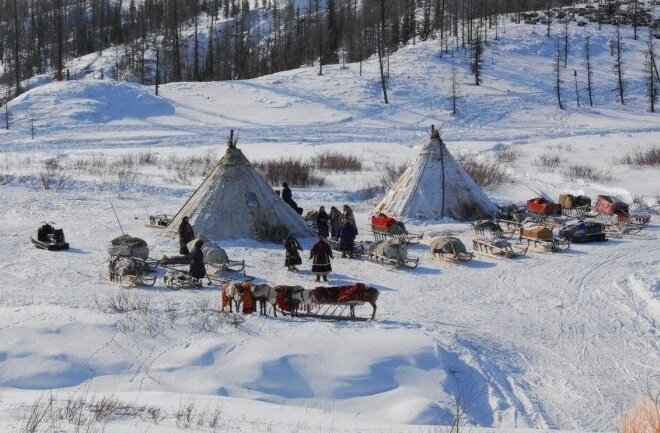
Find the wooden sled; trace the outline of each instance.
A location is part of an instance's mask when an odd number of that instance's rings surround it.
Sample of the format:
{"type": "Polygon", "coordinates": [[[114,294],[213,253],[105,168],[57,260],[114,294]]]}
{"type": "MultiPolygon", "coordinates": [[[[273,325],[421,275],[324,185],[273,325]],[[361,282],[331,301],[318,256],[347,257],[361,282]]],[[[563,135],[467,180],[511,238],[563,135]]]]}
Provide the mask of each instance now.
{"type": "Polygon", "coordinates": [[[525,255],[529,248],[518,245],[513,245],[504,239],[497,239],[492,241],[476,238],[478,239],[473,239],[473,244],[474,254],[499,259],[503,259],[505,258],[510,259],[519,257],[525,255]]]}
{"type": "MultiPolygon", "coordinates": [[[[358,257],[362,258],[367,256],[370,243],[369,241],[360,241],[354,243],[354,249],[353,251],[354,257],[358,257]]],[[[340,243],[337,239],[328,238],[327,241],[333,251],[341,252],[339,248],[340,243]]]]}
{"type": "Polygon", "coordinates": [[[149,215],[148,221],[145,225],[146,227],[160,229],[164,229],[170,223],[173,218],[173,216],[165,214],[159,214],[157,215],[149,215]]]}
{"type": "Polygon", "coordinates": [[[121,256],[111,256],[109,260],[109,278],[111,282],[121,284],[125,286],[153,286],[157,280],[156,270],[156,266],[154,262],[150,260],[145,260],[137,257],[121,256]],[[130,273],[119,273],[117,270],[117,265],[120,260],[130,261],[131,265],[130,269],[130,273]]]}
{"type": "Polygon", "coordinates": [[[548,239],[541,239],[530,237],[520,236],[519,241],[521,244],[526,243],[527,250],[539,253],[546,253],[550,252],[559,253],[567,251],[570,247],[570,241],[566,239],[561,239],[555,238],[550,240],[548,239]]]}
{"type": "MultiPolygon", "coordinates": [[[[186,289],[201,289],[203,286],[203,280],[195,278],[191,276],[186,272],[182,270],[169,270],[163,278],[165,285],[170,288],[175,290],[186,289]]],[[[210,279],[209,282],[210,285],[210,279]]]]}
{"type": "Polygon", "coordinates": [[[402,267],[413,269],[418,267],[419,262],[419,258],[392,259],[372,252],[368,252],[368,257],[373,260],[377,263],[389,268],[396,269],[402,267]]]}
{"type": "MultiPolygon", "coordinates": [[[[348,302],[322,303],[313,304],[304,307],[295,314],[295,317],[312,318],[324,320],[343,321],[370,321],[372,317],[363,317],[356,315],[355,310],[356,307],[364,305],[363,301],[350,301],[348,302]]],[[[291,315],[291,311],[277,307],[282,316],[291,315]]]]}

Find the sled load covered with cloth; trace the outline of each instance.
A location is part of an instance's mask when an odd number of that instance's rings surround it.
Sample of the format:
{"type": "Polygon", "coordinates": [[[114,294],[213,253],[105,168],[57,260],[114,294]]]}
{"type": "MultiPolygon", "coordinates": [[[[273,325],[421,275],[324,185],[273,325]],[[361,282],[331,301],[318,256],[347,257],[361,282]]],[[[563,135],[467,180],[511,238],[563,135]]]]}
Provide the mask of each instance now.
{"type": "Polygon", "coordinates": [[[48,223],[44,221],[41,226],[37,229],[35,234],[31,237],[31,241],[37,248],[52,251],[64,250],[69,249],[69,245],[66,241],[63,229],[55,227],[55,223],[48,223]]]}
{"type": "Polygon", "coordinates": [[[432,258],[442,260],[453,263],[458,262],[469,262],[473,257],[473,252],[468,252],[465,246],[461,240],[455,237],[448,236],[446,237],[438,237],[431,240],[430,246],[432,258]]]}
{"type": "Polygon", "coordinates": [[[276,302],[277,308],[285,315],[333,320],[353,320],[362,321],[374,319],[376,312],[376,302],[379,296],[379,290],[361,283],[356,283],[351,285],[339,286],[321,286],[310,290],[297,286],[280,285],[275,287],[277,295],[276,302]],[[370,304],[372,308],[371,316],[360,315],[358,308],[366,303],[370,304]]]}
{"type": "Polygon", "coordinates": [[[423,237],[424,233],[410,233],[406,228],[404,223],[394,218],[388,216],[380,212],[379,214],[371,217],[371,226],[375,241],[390,239],[396,236],[404,239],[409,244],[418,243],[423,237]]]}
{"type": "Polygon", "coordinates": [[[155,284],[156,278],[156,269],[157,263],[149,259],[149,249],[147,243],[143,239],[131,236],[127,234],[124,234],[111,241],[107,250],[110,257],[108,263],[110,281],[132,285],[140,285],[151,286],[155,284]]]}
{"type": "Polygon", "coordinates": [[[408,245],[404,237],[394,237],[390,239],[384,239],[378,240],[369,245],[367,254],[369,258],[384,266],[395,268],[403,267],[408,268],[416,268],[419,263],[419,258],[412,258],[408,257],[408,245]]]}

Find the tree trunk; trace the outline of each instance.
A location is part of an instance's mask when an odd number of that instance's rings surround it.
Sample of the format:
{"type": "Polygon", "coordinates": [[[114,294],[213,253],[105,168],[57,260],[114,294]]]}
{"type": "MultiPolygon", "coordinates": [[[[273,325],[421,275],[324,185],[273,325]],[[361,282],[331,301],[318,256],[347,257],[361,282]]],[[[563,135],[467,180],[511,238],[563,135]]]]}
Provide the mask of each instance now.
{"type": "Polygon", "coordinates": [[[559,107],[562,111],[564,109],[561,98],[561,51],[559,42],[558,40],[556,45],[555,70],[555,82],[556,94],[558,102],[559,107]]]}
{"type": "Polygon", "coordinates": [[[591,68],[590,47],[590,39],[588,36],[585,41],[586,66],[587,78],[587,86],[589,98],[590,106],[593,107],[592,90],[592,72],[591,68]]]}

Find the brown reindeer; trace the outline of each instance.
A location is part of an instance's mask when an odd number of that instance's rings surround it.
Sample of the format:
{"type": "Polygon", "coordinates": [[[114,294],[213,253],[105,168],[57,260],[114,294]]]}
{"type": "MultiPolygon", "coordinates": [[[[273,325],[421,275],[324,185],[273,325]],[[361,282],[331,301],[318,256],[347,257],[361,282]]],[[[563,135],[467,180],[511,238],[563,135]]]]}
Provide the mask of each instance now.
{"type": "Polygon", "coordinates": [[[221,310],[224,311],[225,307],[229,305],[229,312],[233,312],[233,306],[234,304],[238,313],[240,310],[240,305],[243,300],[244,291],[251,291],[252,285],[246,282],[234,281],[227,281],[221,285],[221,310]]]}

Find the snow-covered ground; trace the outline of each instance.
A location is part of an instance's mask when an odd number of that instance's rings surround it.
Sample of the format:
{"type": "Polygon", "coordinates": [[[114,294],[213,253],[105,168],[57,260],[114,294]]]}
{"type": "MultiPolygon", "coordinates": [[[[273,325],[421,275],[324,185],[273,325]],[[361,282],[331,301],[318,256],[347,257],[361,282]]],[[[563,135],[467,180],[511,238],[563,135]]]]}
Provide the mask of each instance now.
{"type": "MultiPolygon", "coordinates": [[[[443,137],[452,153],[491,161],[504,149],[514,150],[515,160],[503,163],[512,180],[487,193],[497,202],[522,201],[540,191],[553,197],[562,192],[615,194],[657,213],[660,169],[634,167],[617,162],[623,154],[659,144],[660,118],[649,111],[643,95],[644,40],[625,39],[628,89],[627,105],[616,104],[607,33],[571,26],[571,48],[563,92],[567,111],[555,107],[552,71],[553,42],[524,25],[507,24],[506,32],[486,47],[482,87],[473,86],[461,51],[457,57],[462,79],[459,116],[451,117],[448,93],[451,57],[440,55],[437,40],[406,47],[390,58],[389,106],[382,105],[376,62],[367,62],[360,78],[358,65],[328,66],[323,77],[314,69],[301,69],[249,81],[168,84],[157,98],[149,87],[99,80],[84,80],[38,86],[10,103],[10,130],[0,130],[0,217],[4,246],[0,254],[0,431],[19,431],[36,398],[59,408],[68,399],[98,400],[109,396],[135,409],[97,422],[110,432],[199,430],[285,432],[423,432],[447,430],[457,398],[462,401],[464,423],[482,428],[592,431],[615,430],[622,410],[644,391],[648,378],[660,373],[660,246],[656,219],[638,235],[601,244],[574,246],[564,255],[532,254],[512,262],[478,258],[465,267],[432,261],[423,243],[410,251],[421,259],[418,269],[389,271],[372,262],[335,259],[331,283],[367,282],[381,291],[376,322],[352,323],[251,316],[235,322],[216,314],[218,289],[173,292],[161,285],[124,291],[108,281],[105,247],[120,232],[109,202],[112,198],[124,230],[149,241],[154,257],[175,252],[177,243],[144,226],[147,213],[176,211],[201,180],[201,173],[178,174],[162,160],[221,155],[230,127],[239,131],[241,148],[252,161],[291,155],[307,159],[327,149],[356,155],[366,164],[363,172],[326,174],[326,186],[294,190],[294,197],[305,209],[350,203],[356,211],[361,239],[370,239],[367,216],[378,197],[362,200],[356,191],[380,184],[383,166],[412,161],[431,124],[442,125],[443,137]],[[54,158],[69,168],[77,160],[105,159],[107,163],[147,152],[162,163],[68,172],[59,187],[44,192],[39,178],[44,160],[54,158]],[[43,219],[62,224],[73,249],[51,254],[32,247],[27,238],[43,219]],[[576,109],[572,70],[584,88],[583,32],[592,33],[595,97],[592,109],[584,92],[576,109]],[[570,165],[588,165],[598,174],[595,180],[571,179],[564,173],[570,165]],[[113,308],[121,295],[138,310],[120,313],[113,308]],[[550,167],[538,161],[559,155],[559,167],[550,167]],[[191,404],[191,422],[181,421],[191,404]]],[[[257,281],[315,286],[307,263],[298,275],[285,272],[282,247],[245,240],[224,244],[232,258],[244,258],[257,281]]],[[[450,230],[469,243],[468,225],[449,222],[412,228],[431,234],[450,230]]],[[[74,431],[75,418],[61,421],[49,431],[74,431]]]]}

